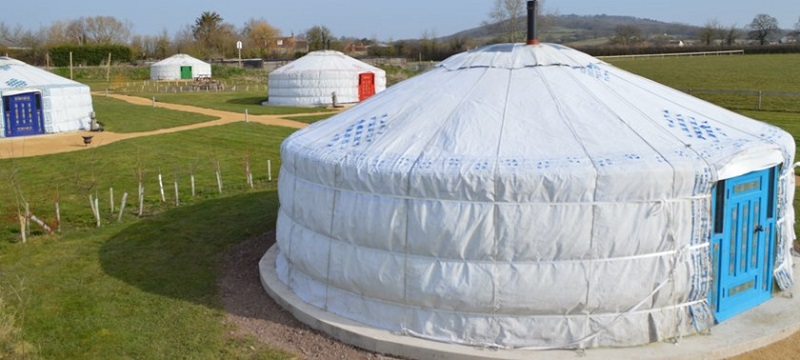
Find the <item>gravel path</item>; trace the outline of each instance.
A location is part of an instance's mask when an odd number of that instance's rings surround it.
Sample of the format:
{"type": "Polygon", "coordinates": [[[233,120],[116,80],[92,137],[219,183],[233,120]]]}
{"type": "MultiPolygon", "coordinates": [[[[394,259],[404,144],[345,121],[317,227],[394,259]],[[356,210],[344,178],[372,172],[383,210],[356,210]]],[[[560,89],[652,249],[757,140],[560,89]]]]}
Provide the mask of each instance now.
{"type": "Polygon", "coordinates": [[[238,335],[250,335],[269,346],[301,355],[305,359],[390,359],[390,358],[358,349],[331,339],[297,321],[292,315],[281,308],[265,291],[260,282],[258,263],[261,257],[275,241],[273,231],[259,237],[248,240],[235,247],[227,256],[219,282],[220,290],[227,313],[226,320],[238,329],[238,335]]]}

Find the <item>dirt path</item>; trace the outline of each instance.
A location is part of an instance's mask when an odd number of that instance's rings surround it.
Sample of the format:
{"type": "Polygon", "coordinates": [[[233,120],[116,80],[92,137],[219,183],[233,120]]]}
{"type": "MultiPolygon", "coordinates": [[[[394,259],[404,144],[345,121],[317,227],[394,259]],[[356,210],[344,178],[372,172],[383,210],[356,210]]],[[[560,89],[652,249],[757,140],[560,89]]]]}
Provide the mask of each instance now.
{"type": "MultiPolygon", "coordinates": [[[[0,139],[0,159],[13,157],[18,158],[74,151],[105,145],[118,141],[133,138],[171,133],[206,127],[245,121],[243,114],[184,105],[156,102],[156,107],[214,116],[219,119],[206,122],[144,132],[133,133],[95,132],[81,131],[25,137],[5,138],[0,139]],[[83,135],[93,135],[92,144],[88,146],[83,143],[83,135]]],[[[248,115],[248,121],[268,125],[295,128],[299,129],[309,125],[301,122],[284,119],[285,115],[248,115]]],[[[120,95],[115,94],[108,96],[138,105],[152,106],[152,100],[134,96],[120,95]]],[[[311,113],[309,114],[293,114],[290,116],[318,115],[322,113],[311,113]]]]}

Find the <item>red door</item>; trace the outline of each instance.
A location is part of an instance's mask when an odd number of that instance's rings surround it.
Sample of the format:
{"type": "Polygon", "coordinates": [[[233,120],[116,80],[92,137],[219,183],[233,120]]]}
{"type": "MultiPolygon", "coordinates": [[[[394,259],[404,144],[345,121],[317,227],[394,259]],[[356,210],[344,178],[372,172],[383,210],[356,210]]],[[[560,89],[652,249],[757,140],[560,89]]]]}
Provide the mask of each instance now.
{"type": "Polygon", "coordinates": [[[366,99],[375,94],[374,73],[360,73],[359,76],[359,101],[362,101],[366,99]]]}

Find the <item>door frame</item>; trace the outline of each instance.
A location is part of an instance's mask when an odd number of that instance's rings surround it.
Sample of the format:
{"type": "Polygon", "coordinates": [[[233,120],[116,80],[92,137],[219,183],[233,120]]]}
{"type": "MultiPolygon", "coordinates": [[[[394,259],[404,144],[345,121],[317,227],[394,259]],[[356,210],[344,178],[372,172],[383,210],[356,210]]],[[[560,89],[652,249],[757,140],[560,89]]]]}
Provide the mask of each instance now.
{"type": "Polygon", "coordinates": [[[749,173],[729,179],[721,180],[716,184],[712,192],[712,214],[710,252],[712,264],[712,279],[708,301],[718,323],[758,305],[770,299],[774,280],[772,272],[776,250],[777,182],[780,169],[779,165],[774,167],[749,173]]]}

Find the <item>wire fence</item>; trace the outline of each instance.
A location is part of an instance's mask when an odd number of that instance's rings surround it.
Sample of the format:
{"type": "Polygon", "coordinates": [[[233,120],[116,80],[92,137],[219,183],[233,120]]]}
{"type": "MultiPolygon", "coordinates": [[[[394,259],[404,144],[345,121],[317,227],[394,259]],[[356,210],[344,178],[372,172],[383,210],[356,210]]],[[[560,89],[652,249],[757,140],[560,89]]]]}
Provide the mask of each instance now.
{"type": "Polygon", "coordinates": [[[110,91],[129,93],[172,93],[195,92],[232,92],[236,91],[255,92],[263,92],[266,97],[267,85],[266,81],[237,81],[204,79],[181,81],[138,81],[118,82],[112,84],[106,89],[110,91]]]}
{"type": "Polygon", "coordinates": [[[752,90],[728,90],[706,89],[684,89],[685,92],[729,109],[742,110],[774,111],[779,112],[800,112],[800,92],[787,92],[752,90]]]}

